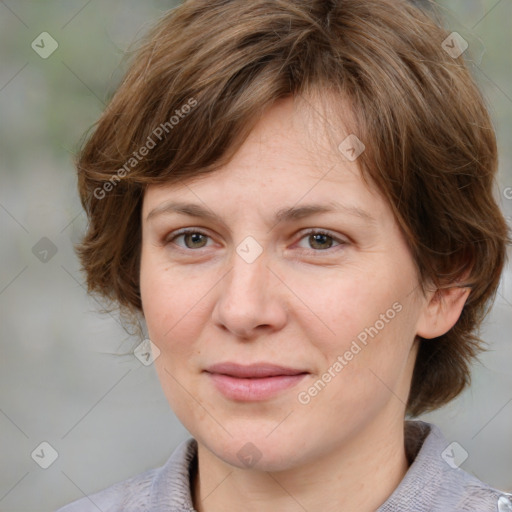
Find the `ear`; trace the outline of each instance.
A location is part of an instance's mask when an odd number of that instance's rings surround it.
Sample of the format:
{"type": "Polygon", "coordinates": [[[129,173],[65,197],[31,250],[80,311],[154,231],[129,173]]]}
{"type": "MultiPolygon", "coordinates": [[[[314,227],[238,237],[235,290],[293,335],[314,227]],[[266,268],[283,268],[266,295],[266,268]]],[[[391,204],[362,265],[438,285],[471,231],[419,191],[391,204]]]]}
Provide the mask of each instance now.
{"type": "Polygon", "coordinates": [[[417,335],[426,339],[430,339],[438,337],[449,331],[456,323],[459,318],[471,290],[457,283],[451,287],[439,288],[434,291],[427,294],[426,301],[417,323],[417,335]]]}

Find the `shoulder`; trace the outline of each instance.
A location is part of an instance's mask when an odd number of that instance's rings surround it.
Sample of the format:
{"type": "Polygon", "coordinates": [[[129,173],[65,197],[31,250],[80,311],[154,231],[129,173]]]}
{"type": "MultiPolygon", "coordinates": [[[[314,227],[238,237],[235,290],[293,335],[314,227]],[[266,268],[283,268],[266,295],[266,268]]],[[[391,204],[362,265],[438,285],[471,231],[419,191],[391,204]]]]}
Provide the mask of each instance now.
{"type": "Polygon", "coordinates": [[[447,505],[453,510],[459,512],[512,512],[512,495],[497,489],[481,481],[476,477],[465,471],[460,466],[469,455],[462,446],[455,442],[448,442],[439,428],[434,425],[430,425],[430,431],[425,446],[432,472],[437,470],[441,477],[438,484],[434,486],[436,495],[433,500],[434,510],[446,510],[447,505]]]}
{"type": "Polygon", "coordinates": [[[159,469],[152,469],[115,484],[96,493],[77,500],[59,509],[57,512],[96,512],[100,510],[103,512],[134,511],[143,511],[148,510],[147,505],[149,501],[152,483],[159,469]]]}
{"type": "Polygon", "coordinates": [[[406,423],[406,446],[412,463],[403,480],[388,501],[380,508],[379,512],[414,510],[420,512],[444,512],[448,510],[455,512],[512,512],[512,495],[492,487],[460,468],[468,454],[459,443],[449,443],[437,426],[423,422],[416,421],[406,423]]]}
{"type": "Polygon", "coordinates": [[[492,487],[476,478],[472,475],[459,468],[453,468],[443,473],[445,480],[438,490],[438,493],[433,502],[435,506],[434,511],[445,511],[448,504],[451,510],[458,512],[512,512],[512,495],[492,487]]]}
{"type": "Polygon", "coordinates": [[[81,498],[57,510],[56,512],[99,512],[141,512],[153,510],[155,503],[164,500],[170,503],[177,499],[182,503],[184,497],[189,496],[188,473],[190,465],[196,453],[196,442],[192,438],[181,443],[174,451],[164,465],[158,468],[151,469],[122,481],[93,494],[81,498]],[[170,490],[172,495],[168,496],[162,495],[170,490]]]}

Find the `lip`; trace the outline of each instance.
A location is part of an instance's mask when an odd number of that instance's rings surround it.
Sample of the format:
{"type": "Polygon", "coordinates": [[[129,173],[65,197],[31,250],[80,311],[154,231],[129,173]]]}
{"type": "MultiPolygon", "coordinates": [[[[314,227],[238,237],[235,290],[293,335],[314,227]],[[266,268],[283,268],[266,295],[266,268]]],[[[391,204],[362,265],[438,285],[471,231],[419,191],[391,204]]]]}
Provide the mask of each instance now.
{"type": "Polygon", "coordinates": [[[240,401],[256,401],[268,399],[277,394],[296,385],[309,373],[305,370],[275,365],[270,363],[260,363],[249,365],[240,365],[236,363],[227,362],[210,366],[205,370],[218,390],[227,398],[240,401]]]}
{"type": "Polygon", "coordinates": [[[307,370],[281,366],[270,363],[256,363],[249,365],[243,365],[231,362],[223,362],[211,366],[206,369],[207,372],[211,373],[227,375],[240,378],[259,378],[279,376],[287,376],[296,375],[304,373],[309,373],[307,370]]]}

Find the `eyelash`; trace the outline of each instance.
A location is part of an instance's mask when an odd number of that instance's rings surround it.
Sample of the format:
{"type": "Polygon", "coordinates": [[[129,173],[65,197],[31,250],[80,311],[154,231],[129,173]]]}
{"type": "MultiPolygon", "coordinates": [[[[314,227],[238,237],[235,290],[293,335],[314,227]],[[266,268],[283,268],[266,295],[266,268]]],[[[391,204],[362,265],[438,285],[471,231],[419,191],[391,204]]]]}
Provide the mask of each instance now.
{"type": "MultiPolygon", "coordinates": [[[[323,230],[311,229],[304,233],[303,233],[299,241],[311,235],[323,235],[329,237],[340,245],[324,249],[310,249],[310,251],[317,253],[327,252],[348,244],[348,242],[335,237],[330,233],[323,230]]],[[[179,237],[189,234],[199,234],[206,237],[211,238],[208,234],[198,229],[190,228],[185,228],[174,233],[165,239],[165,245],[172,243],[179,237]]],[[[199,251],[207,247],[196,249],[185,248],[178,246],[181,250],[189,252],[190,251],[199,251]]]]}

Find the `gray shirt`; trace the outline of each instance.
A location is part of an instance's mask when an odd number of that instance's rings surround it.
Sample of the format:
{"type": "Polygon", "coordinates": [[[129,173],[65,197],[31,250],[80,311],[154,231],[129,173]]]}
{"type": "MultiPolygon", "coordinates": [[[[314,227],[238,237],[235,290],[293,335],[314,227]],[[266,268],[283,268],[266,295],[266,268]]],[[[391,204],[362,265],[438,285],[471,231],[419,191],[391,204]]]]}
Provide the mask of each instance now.
{"type": "MultiPolygon", "coordinates": [[[[411,464],[404,478],[389,498],[378,508],[377,512],[512,512],[512,496],[491,487],[457,467],[461,460],[462,447],[448,442],[436,426],[420,421],[408,421],[405,425],[406,453],[411,464]]],[[[179,445],[162,467],[152,469],[123,481],[94,494],[80,499],[58,510],[57,512],[142,512],[148,511],[161,512],[196,512],[193,507],[190,484],[192,471],[197,465],[197,442],[191,437],[179,445]]]]}

